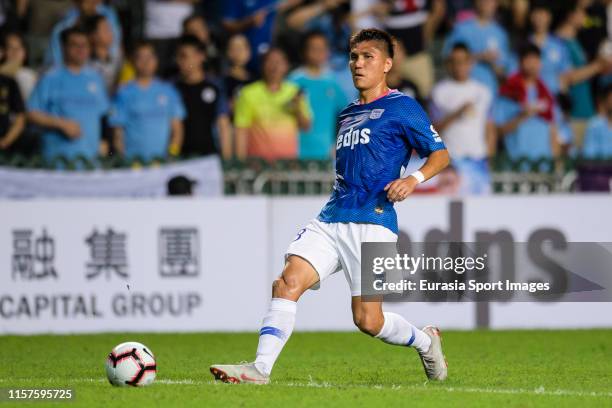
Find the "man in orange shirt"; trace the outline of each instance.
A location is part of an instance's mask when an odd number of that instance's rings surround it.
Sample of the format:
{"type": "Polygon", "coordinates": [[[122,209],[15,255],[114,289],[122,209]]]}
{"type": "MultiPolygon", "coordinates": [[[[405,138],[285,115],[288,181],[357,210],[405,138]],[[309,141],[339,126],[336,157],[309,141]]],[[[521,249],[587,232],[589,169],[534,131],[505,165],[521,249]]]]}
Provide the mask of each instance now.
{"type": "Polygon", "coordinates": [[[311,116],[310,109],[299,87],[285,80],[289,67],[286,55],[281,49],[273,48],[263,56],[262,67],[263,79],[244,87],[241,91],[236,102],[235,115],[234,119],[236,130],[236,154],[239,159],[244,159],[248,157],[259,157],[271,161],[279,159],[293,159],[298,157],[298,136],[300,130],[307,131],[311,124],[311,116]]]}

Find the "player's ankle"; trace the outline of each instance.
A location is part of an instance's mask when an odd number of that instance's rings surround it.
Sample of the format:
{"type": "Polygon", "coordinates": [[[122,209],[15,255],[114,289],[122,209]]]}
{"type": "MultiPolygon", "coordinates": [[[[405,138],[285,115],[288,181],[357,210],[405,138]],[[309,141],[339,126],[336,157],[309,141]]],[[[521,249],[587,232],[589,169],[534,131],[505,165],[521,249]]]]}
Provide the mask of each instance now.
{"type": "Polygon", "coordinates": [[[254,368],[262,375],[267,377],[271,375],[270,374],[271,370],[269,370],[266,364],[262,362],[255,362],[254,364],[254,368]]]}

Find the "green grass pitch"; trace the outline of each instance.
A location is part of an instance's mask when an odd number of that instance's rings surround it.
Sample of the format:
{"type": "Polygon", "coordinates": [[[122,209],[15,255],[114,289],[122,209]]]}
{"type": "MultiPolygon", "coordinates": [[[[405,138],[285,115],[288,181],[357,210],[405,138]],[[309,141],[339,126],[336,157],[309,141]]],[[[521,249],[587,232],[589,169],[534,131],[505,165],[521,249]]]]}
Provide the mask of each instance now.
{"type": "Polygon", "coordinates": [[[62,403],[14,403],[0,402],[0,406],[137,407],[172,407],[239,406],[292,407],[296,406],[443,407],[517,407],[546,406],[597,407],[612,406],[612,330],[569,330],[565,331],[499,331],[443,332],[443,343],[449,364],[449,379],[443,383],[426,382],[417,353],[411,349],[388,345],[359,333],[294,333],[276,365],[271,384],[266,386],[213,383],[207,367],[212,363],[230,363],[253,358],[258,334],[113,334],[58,336],[0,336],[0,387],[45,388],[69,387],[75,390],[75,401],[62,403]],[[105,380],[104,363],[107,354],[115,344],[130,340],[144,342],[157,356],[158,370],[156,382],[147,388],[114,388],[105,380]]]}

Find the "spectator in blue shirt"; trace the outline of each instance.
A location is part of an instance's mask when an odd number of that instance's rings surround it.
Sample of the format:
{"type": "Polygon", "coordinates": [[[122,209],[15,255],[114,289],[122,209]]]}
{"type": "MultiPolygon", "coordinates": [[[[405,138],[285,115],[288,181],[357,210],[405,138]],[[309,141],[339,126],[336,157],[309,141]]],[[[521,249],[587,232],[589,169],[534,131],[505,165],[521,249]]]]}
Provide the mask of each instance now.
{"type": "Polygon", "coordinates": [[[325,34],[319,31],[312,31],[305,36],[303,50],[304,65],[290,74],[289,80],[297,84],[305,93],[309,103],[312,108],[313,120],[309,131],[300,131],[298,156],[302,159],[329,159],[334,149],[335,143],[336,121],[337,115],[349,102],[327,65],[329,58],[329,47],[325,34]]]}
{"type": "Polygon", "coordinates": [[[183,126],[182,121],[185,116],[185,110],[178,93],[172,85],[157,79],[155,75],[158,67],[158,61],[154,47],[151,42],[140,42],[135,48],[132,57],[136,78],[120,88],[116,96],[109,122],[114,129],[113,143],[117,152],[130,159],[138,159],[149,161],[158,158],[166,158],[167,154],[176,155],[180,153],[183,141],[183,126]]]}
{"type": "Polygon", "coordinates": [[[586,14],[583,6],[574,0],[567,0],[562,9],[559,18],[561,22],[556,33],[565,45],[572,64],[572,69],[565,80],[567,84],[572,104],[571,114],[572,118],[572,123],[579,147],[585,130],[587,120],[596,114],[590,80],[603,72],[608,72],[612,65],[612,60],[603,55],[592,61],[588,61],[586,53],[577,38],[578,32],[585,24],[586,14]]]}
{"type": "Polygon", "coordinates": [[[496,102],[493,114],[499,133],[504,139],[507,152],[512,159],[526,158],[534,160],[541,158],[549,158],[556,157],[559,153],[559,143],[556,128],[554,124],[554,99],[540,79],[541,61],[540,51],[533,43],[522,48],[520,54],[520,69],[518,73],[510,77],[500,89],[500,96],[496,102]]]}
{"type": "Polygon", "coordinates": [[[495,21],[495,16],[498,4],[496,0],[475,0],[476,17],[456,24],[454,28],[446,40],[443,51],[445,57],[449,54],[453,46],[458,43],[464,43],[468,45],[476,63],[472,70],[472,78],[486,85],[493,95],[497,95],[498,85],[497,77],[505,76],[511,63],[511,59],[508,36],[504,28],[495,21]]]}
{"type": "Polygon", "coordinates": [[[42,137],[43,156],[49,161],[59,156],[70,158],[81,156],[91,159],[99,153],[101,130],[101,120],[110,107],[102,77],[94,70],[86,66],[90,53],[90,47],[86,33],[78,28],[70,28],[61,33],[65,64],[48,71],[40,80],[31,95],[28,104],[29,118],[31,122],[46,129],[42,137]]]}
{"type": "Polygon", "coordinates": [[[71,8],[62,19],[54,27],[52,31],[49,46],[46,52],[45,61],[46,65],[55,65],[63,63],[63,56],[60,38],[61,33],[66,29],[75,25],[85,17],[101,14],[109,23],[112,31],[113,41],[113,45],[110,51],[115,55],[120,55],[121,47],[122,32],[118,17],[114,9],[110,6],[106,5],[100,0],[75,0],[75,7],[71,8]]]}
{"type": "Polygon", "coordinates": [[[602,93],[601,108],[600,114],[591,119],[588,124],[584,139],[583,154],[584,158],[594,159],[599,158],[612,159],[612,85],[608,85],[602,93]]]}
{"type": "Polygon", "coordinates": [[[348,20],[349,0],[315,0],[313,1],[306,1],[287,14],[287,25],[291,28],[299,32],[304,34],[315,30],[321,32],[326,38],[332,59],[336,59],[340,58],[346,60],[349,39],[351,34],[351,27],[348,20]]]}
{"type": "Polygon", "coordinates": [[[572,64],[565,44],[557,37],[550,33],[550,29],[553,15],[548,2],[539,0],[531,3],[530,20],[533,31],[530,40],[540,48],[542,56],[542,63],[541,78],[544,82],[549,90],[553,95],[557,95],[563,91],[560,80],[564,79],[572,68],[572,64]]]}
{"type": "Polygon", "coordinates": [[[251,71],[258,72],[260,65],[260,57],[267,52],[271,45],[275,20],[278,12],[282,12],[296,4],[296,0],[278,1],[280,0],[225,0],[222,21],[223,28],[230,34],[243,33],[249,41],[252,52],[252,56],[248,66],[251,71]]]}

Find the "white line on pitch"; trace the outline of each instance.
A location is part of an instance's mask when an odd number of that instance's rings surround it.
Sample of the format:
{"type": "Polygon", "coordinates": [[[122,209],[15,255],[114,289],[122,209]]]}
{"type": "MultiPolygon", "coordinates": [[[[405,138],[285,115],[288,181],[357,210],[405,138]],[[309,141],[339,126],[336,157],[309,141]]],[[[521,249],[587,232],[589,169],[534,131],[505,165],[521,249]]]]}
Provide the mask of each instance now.
{"type": "MultiPolygon", "coordinates": [[[[298,383],[294,382],[286,383],[272,383],[271,385],[280,387],[329,388],[348,389],[352,388],[369,389],[399,390],[403,389],[408,390],[441,391],[452,393],[478,393],[501,394],[509,394],[516,395],[523,394],[532,395],[555,396],[596,397],[612,398],[612,392],[586,392],[560,389],[554,390],[548,390],[543,387],[532,389],[526,389],[522,388],[514,389],[485,388],[471,387],[442,387],[436,386],[429,387],[425,385],[387,385],[375,384],[371,385],[361,384],[337,384],[326,382],[316,382],[312,380],[306,383],[298,383]]],[[[157,379],[154,383],[168,385],[212,385],[216,384],[221,385],[222,383],[212,381],[197,381],[189,379],[157,379]]],[[[103,378],[82,378],[67,381],[68,384],[73,383],[104,383],[108,381],[103,378]]],[[[11,382],[20,381],[35,382],[41,379],[15,379],[9,381],[11,382]]],[[[10,380],[4,379],[0,379],[0,383],[6,383],[10,380]]]]}

